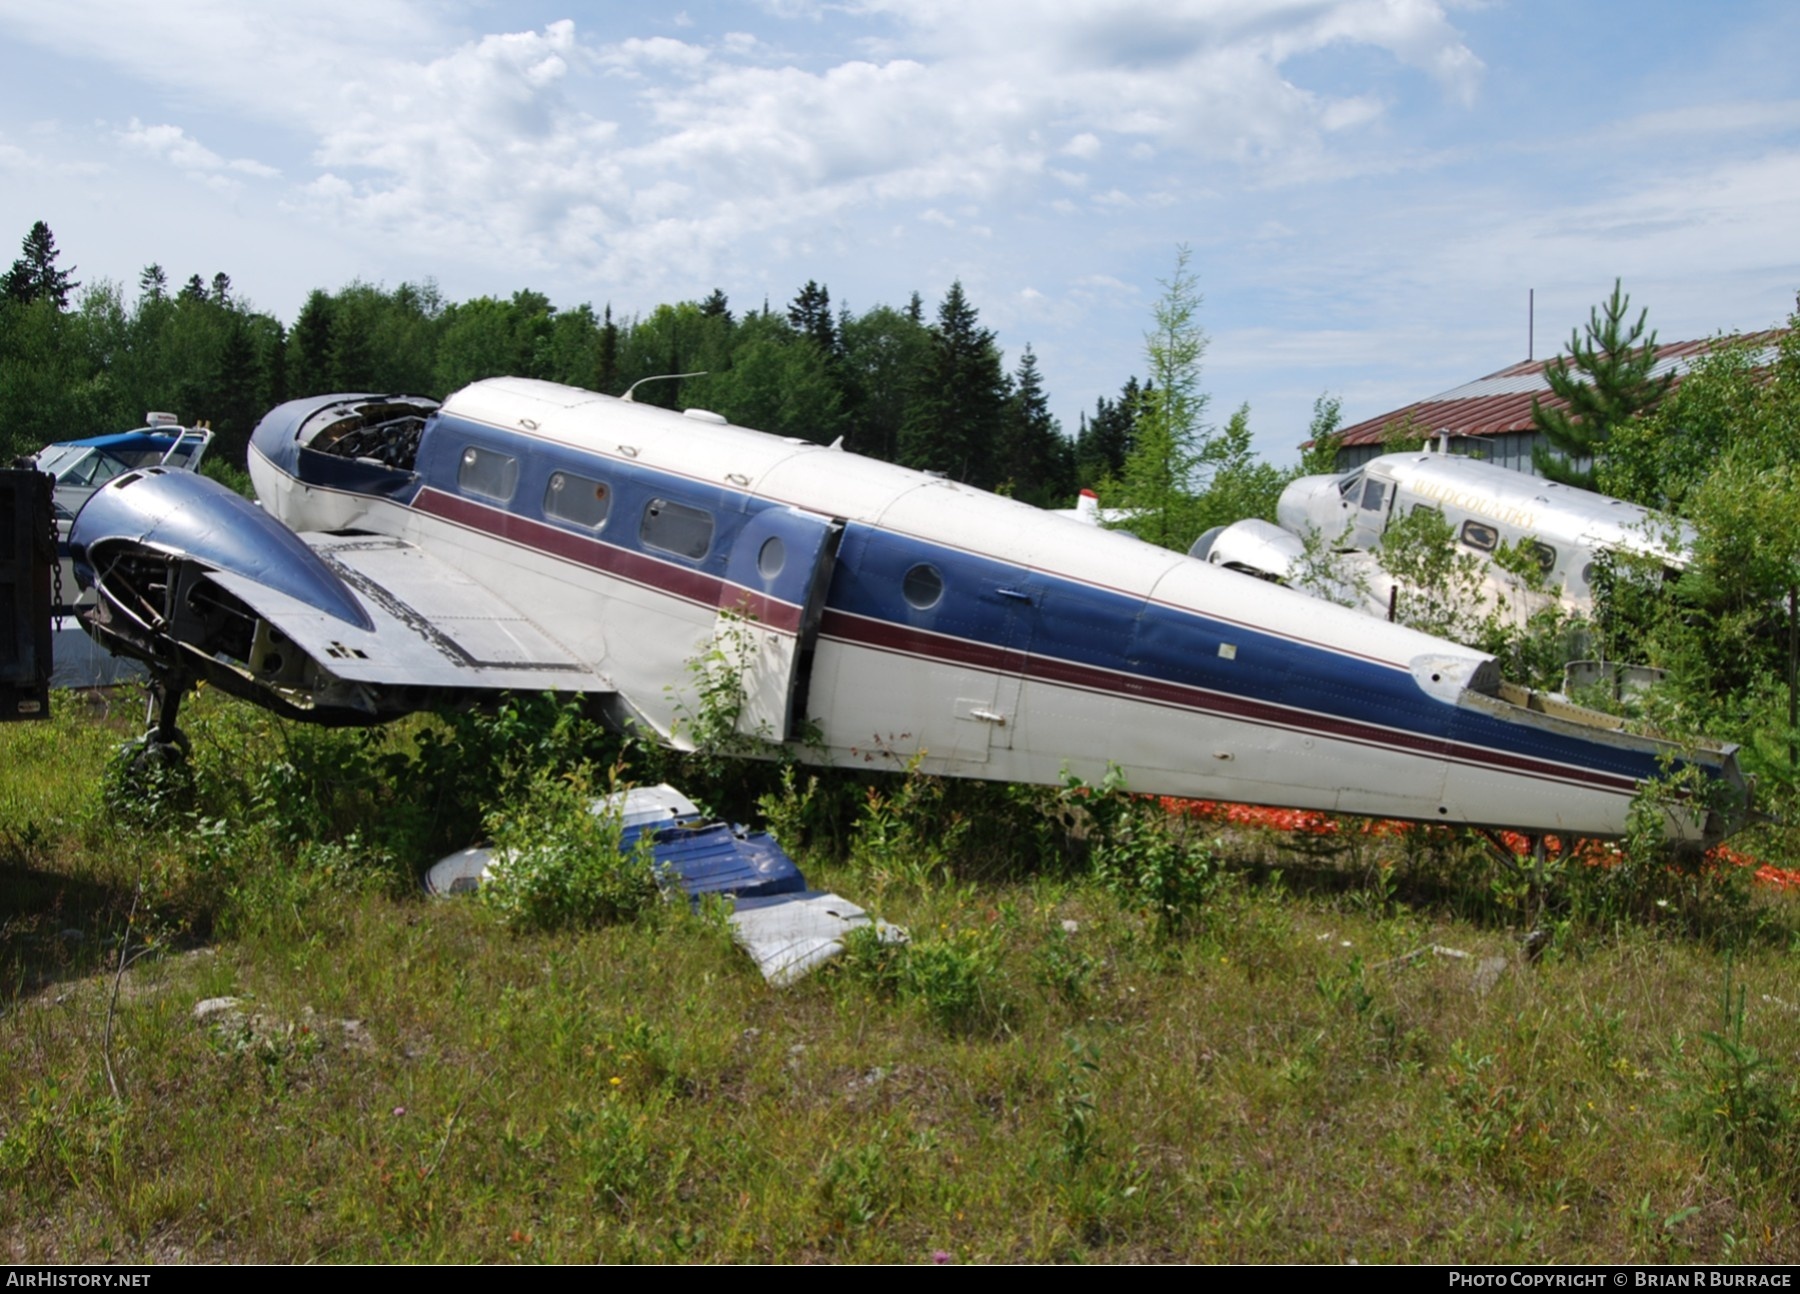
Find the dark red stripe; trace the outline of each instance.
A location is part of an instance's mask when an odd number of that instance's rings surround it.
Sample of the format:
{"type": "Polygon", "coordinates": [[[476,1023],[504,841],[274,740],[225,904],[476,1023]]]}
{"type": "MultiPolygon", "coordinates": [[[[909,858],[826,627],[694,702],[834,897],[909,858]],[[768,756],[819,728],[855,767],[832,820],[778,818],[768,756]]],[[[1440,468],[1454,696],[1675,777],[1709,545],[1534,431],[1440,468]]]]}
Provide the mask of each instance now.
{"type": "Polygon", "coordinates": [[[418,510],[506,541],[571,562],[704,607],[741,611],[765,627],[789,634],[798,633],[802,608],[676,563],[666,562],[428,487],[420,491],[414,505],[418,510]]]}
{"type": "Polygon", "coordinates": [[[1253,724],[1319,734],[1357,744],[1406,751],[1465,765],[1501,768],[1537,779],[1575,783],[1629,795],[1637,789],[1635,780],[1594,770],[1574,769],[1539,759],[1304,711],[1244,697],[1137,675],[1130,675],[1060,659],[1034,655],[827,609],[821,629],[823,636],[880,650],[948,662],[1004,674],[1017,674],[1039,681],[1237,719],[1253,724]]]}

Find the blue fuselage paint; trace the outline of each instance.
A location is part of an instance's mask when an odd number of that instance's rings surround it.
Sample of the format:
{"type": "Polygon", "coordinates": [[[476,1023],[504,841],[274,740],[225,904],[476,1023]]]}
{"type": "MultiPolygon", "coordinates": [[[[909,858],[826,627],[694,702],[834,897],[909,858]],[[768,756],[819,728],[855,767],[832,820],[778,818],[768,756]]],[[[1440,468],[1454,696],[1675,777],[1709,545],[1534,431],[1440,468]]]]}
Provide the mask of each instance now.
{"type": "MultiPolygon", "coordinates": [[[[1471,765],[1507,768],[1531,776],[1622,792],[1658,771],[1652,755],[1514,723],[1432,698],[1402,668],[1005,560],[848,520],[827,596],[826,639],[1149,704],[1471,765]],[[924,563],[941,573],[943,594],[925,610],[912,607],[901,593],[906,573],[924,563]]],[[[587,564],[695,603],[729,606],[734,587],[727,572],[736,537],[756,514],[784,504],[738,489],[440,412],[426,423],[414,471],[407,474],[293,447],[291,424],[272,419],[258,430],[256,447],[280,469],[317,488],[363,494],[449,518],[452,500],[467,501],[451,518],[503,541],[566,558],[571,549],[546,542],[546,528],[573,536],[596,556],[587,564]],[[645,544],[638,522],[658,498],[705,510],[715,519],[712,540],[703,557],[683,558],[645,544]],[[544,503],[551,477],[560,472],[606,481],[613,493],[608,521],[596,531],[547,514],[544,503]],[[517,482],[505,500],[470,491],[458,482],[462,456],[471,446],[517,459],[517,482]],[[533,524],[523,529],[504,524],[507,516],[533,524]]]]}

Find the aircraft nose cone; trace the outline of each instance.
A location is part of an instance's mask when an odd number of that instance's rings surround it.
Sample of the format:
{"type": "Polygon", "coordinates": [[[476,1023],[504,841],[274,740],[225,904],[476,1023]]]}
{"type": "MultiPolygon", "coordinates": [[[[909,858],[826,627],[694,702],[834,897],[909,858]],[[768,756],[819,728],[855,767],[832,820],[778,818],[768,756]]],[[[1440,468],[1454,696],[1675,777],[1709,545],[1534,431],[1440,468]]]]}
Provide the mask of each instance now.
{"type": "Polygon", "coordinates": [[[1277,503],[1277,520],[1282,528],[1297,535],[1303,535],[1310,529],[1323,529],[1317,517],[1319,501],[1335,502],[1340,477],[1332,475],[1317,475],[1297,478],[1284,489],[1277,503]]]}

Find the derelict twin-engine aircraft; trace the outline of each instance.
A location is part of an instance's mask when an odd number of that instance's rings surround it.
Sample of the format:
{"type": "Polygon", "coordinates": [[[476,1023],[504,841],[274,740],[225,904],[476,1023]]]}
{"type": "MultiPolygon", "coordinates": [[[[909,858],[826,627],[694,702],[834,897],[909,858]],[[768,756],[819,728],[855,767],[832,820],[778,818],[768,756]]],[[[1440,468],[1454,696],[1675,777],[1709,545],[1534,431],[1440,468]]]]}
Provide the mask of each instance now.
{"type": "Polygon", "coordinates": [[[1580,616],[1593,612],[1597,562],[1607,555],[1625,555],[1675,573],[1686,567],[1694,536],[1691,527],[1627,502],[1451,452],[1442,440],[1437,449],[1381,455],[1344,474],[1304,476],[1288,484],[1277,503],[1278,525],[1252,518],[1206,532],[1189,553],[1210,564],[1280,582],[1377,615],[1389,614],[1395,582],[1376,556],[1390,522],[1420,508],[1436,510],[1447,523],[1458,551],[1482,563],[1484,604],[1516,624],[1552,603],[1580,616]],[[1537,579],[1524,579],[1496,559],[1504,548],[1517,553],[1537,579]]]}
{"type": "Polygon", "coordinates": [[[1051,784],[1120,767],[1134,791],[1576,835],[1619,836],[1638,787],[1676,760],[1735,789],[1738,811],[1676,813],[1670,834],[1695,841],[1740,822],[1744,796],[1731,749],[1686,749],[1623,731],[1617,721],[1502,682],[1491,657],[923,472],[737,427],[700,410],[679,414],[547,382],[496,378],[436,402],[403,396],[347,395],[296,400],[271,411],[255,432],[248,457],[261,508],[192,473],[140,470],[98,489],[73,528],[82,574],[99,592],[86,624],[103,644],[147,661],[161,691],[152,738],[173,743],[180,694],[198,678],[286,714],[323,723],[368,722],[517,689],[586,696],[608,717],[680,744],[697,661],[720,649],[742,672],[741,731],[788,743],[805,761],[862,766],[878,756],[938,774],[1051,784]]]}

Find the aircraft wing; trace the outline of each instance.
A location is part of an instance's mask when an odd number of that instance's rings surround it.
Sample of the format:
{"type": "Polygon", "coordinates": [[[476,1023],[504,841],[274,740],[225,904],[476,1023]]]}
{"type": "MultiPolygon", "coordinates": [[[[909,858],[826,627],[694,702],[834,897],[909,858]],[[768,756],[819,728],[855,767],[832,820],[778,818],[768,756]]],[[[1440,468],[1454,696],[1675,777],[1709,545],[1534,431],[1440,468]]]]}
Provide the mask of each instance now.
{"type": "Polygon", "coordinates": [[[257,611],[269,626],[344,682],[442,688],[574,692],[611,691],[610,680],[587,666],[517,607],[457,568],[398,538],[304,533],[298,536],[354,594],[372,625],[366,630],[243,575],[215,571],[209,579],[257,611]]]}
{"type": "Polygon", "coordinates": [[[505,690],[593,695],[613,692],[611,679],[545,631],[525,608],[451,564],[395,536],[295,533],[251,503],[197,474],[152,469],[103,488],[85,505],[72,530],[79,574],[98,594],[82,618],[91,635],[111,650],[141,658],[157,669],[206,678],[227,691],[325,722],[373,722],[436,703],[456,704],[505,690]]]}

